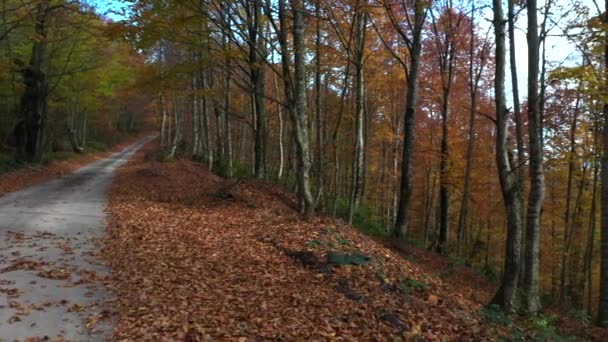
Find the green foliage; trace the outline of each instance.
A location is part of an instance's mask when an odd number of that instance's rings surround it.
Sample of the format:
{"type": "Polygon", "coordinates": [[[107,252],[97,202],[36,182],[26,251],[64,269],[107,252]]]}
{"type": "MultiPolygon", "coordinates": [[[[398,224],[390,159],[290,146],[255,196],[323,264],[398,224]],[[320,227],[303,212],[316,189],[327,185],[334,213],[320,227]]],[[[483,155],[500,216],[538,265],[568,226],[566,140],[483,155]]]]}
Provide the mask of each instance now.
{"type": "Polygon", "coordinates": [[[563,342],[576,341],[576,338],[568,336],[561,336],[557,331],[557,329],[554,324],[555,318],[554,316],[540,315],[530,319],[528,325],[530,333],[529,334],[529,340],[541,342],[544,341],[550,341],[563,342]]]}
{"type": "MultiPolygon", "coordinates": [[[[233,161],[232,176],[231,178],[250,178],[253,176],[252,169],[250,165],[242,164],[237,161],[233,161]]],[[[213,165],[212,172],[222,177],[226,178],[230,178],[229,169],[229,165],[228,161],[218,158],[213,165]]],[[[200,157],[201,158],[195,158],[198,162],[205,163],[208,161],[204,158],[200,157]]]]}
{"type": "Polygon", "coordinates": [[[416,247],[421,249],[425,249],[426,247],[425,241],[414,238],[409,238],[408,240],[408,244],[409,243],[416,247]]]}
{"type": "Polygon", "coordinates": [[[328,244],[328,242],[324,240],[320,239],[318,240],[312,240],[307,242],[306,244],[307,246],[312,248],[320,246],[324,246],[328,244]]]}
{"type": "Polygon", "coordinates": [[[339,244],[346,246],[352,246],[353,244],[351,240],[346,239],[340,235],[338,235],[337,240],[339,244]]]}
{"type": "Polygon", "coordinates": [[[88,151],[106,151],[109,147],[107,142],[99,138],[95,139],[92,139],[87,142],[86,149],[88,151]]]}
{"type": "Polygon", "coordinates": [[[421,291],[426,291],[429,289],[429,285],[427,283],[411,278],[407,278],[400,282],[399,287],[403,295],[407,296],[411,294],[414,290],[421,291]]]}
{"type": "MultiPolygon", "coordinates": [[[[547,341],[562,342],[572,342],[578,340],[574,337],[570,336],[564,336],[560,335],[554,323],[556,318],[557,317],[540,314],[527,320],[525,329],[514,327],[510,330],[508,336],[500,338],[498,341],[522,341],[520,342],[528,341],[543,342],[547,341]]],[[[504,325],[511,325],[512,323],[510,317],[505,315],[500,309],[500,307],[492,305],[481,310],[485,318],[492,323],[504,325]]]]}
{"type": "Polygon", "coordinates": [[[21,165],[15,162],[15,158],[13,153],[4,152],[0,152],[0,174],[8,172],[17,169],[21,165]]]}
{"type": "Polygon", "coordinates": [[[496,283],[498,280],[498,276],[495,270],[488,264],[487,264],[483,266],[481,271],[484,277],[488,282],[492,283],[496,283]]]}
{"type": "Polygon", "coordinates": [[[449,256],[450,262],[450,267],[457,268],[462,267],[466,265],[466,260],[460,257],[456,256],[449,256]]]}
{"type": "Polygon", "coordinates": [[[512,320],[510,315],[503,310],[499,305],[493,304],[489,304],[491,305],[486,306],[482,309],[480,313],[488,322],[495,324],[504,325],[508,325],[512,324],[512,320]]]}
{"type": "MultiPolygon", "coordinates": [[[[355,212],[353,218],[353,226],[372,236],[381,237],[389,237],[389,233],[373,215],[370,209],[364,206],[360,206],[355,212]]],[[[347,200],[342,198],[332,199],[326,196],[326,208],[333,208],[335,200],[336,208],[336,213],[338,217],[348,221],[349,214],[349,204],[347,200]]]]}
{"type": "Polygon", "coordinates": [[[583,324],[583,326],[587,327],[591,326],[593,322],[593,318],[586,310],[578,309],[572,309],[569,313],[570,316],[583,324]]]}
{"type": "Polygon", "coordinates": [[[347,253],[327,252],[327,263],[335,265],[364,265],[368,263],[371,259],[370,257],[362,254],[358,252],[352,253],[347,253]]]}

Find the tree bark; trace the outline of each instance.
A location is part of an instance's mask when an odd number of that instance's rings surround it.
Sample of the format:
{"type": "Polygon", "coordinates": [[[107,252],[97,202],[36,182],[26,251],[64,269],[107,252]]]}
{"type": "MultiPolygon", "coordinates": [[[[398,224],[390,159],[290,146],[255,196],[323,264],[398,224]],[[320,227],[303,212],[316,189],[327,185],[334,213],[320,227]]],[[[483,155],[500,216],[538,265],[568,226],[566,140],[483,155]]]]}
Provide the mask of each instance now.
{"type": "Polygon", "coordinates": [[[506,250],[504,262],[504,271],[500,286],[491,303],[498,305],[508,312],[513,311],[516,305],[519,271],[521,256],[522,220],[522,206],[521,185],[513,167],[513,163],[508,144],[508,110],[506,106],[505,83],[506,52],[505,43],[505,23],[501,0],[493,0],[494,25],[496,44],[495,98],[496,112],[496,160],[502,193],[507,216],[507,231],[506,250]]]}
{"type": "Polygon", "coordinates": [[[409,70],[407,80],[406,107],[404,121],[404,139],[402,155],[401,176],[401,183],[399,193],[399,201],[395,225],[393,235],[399,239],[406,239],[408,231],[409,219],[409,210],[413,188],[412,184],[413,166],[413,152],[415,143],[416,109],[418,97],[418,81],[420,62],[420,57],[422,49],[421,39],[423,27],[426,15],[425,1],[419,0],[415,0],[415,15],[413,29],[413,36],[412,45],[410,51],[409,70]]]}
{"type": "MultiPolygon", "coordinates": [[[[601,190],[601,255],[600,278],[600,293],[598,309],[598,321],[600,326],[608,327],[608,134],[603,133],[603,153],[602,160],[601,181],[602,185],[601,190]]],[[[604,43],[604,89],[608,89],[608,32],[605,32],[604,43]]],[[[603,132],[608,132],[608,100],[604,100],[603,109],[603,132]]],[[[603,23],[608,25],[608,9],[603,15],[603,23]]],[[[605,6],[608,6],[608,0],[605,0],[605,6]]]]}
{"type": "Polygon", "coordinates": [[[530,190],[528,198],[525,238],[525,252],[524,257],[525,269],[522,287],[524,296],[524,308],[528,313],[535,314],[541,310],[539,287],[539,242],[540,224],[545,191],[545,186],[543,164],[542,135],[542,126],[540,114],[539,91],[539,44],[537,10],[537,0],[528,0],[527,6],[528,24],[527,38],[528,44],[528,107],[529,151],[530,163],[529,167],[530,181],[530,190]]]}
{"type": "Polygon", "coordinates": [[[367,19],[367,15],[360,7],[365,5],[365,1],[358,3],[359,7],[355,9],[356,13],[355,28],[355,43],[356,45],[354,55],[355,60],[354,64],[355,68],[355,113],[356,117],[355,130],[355,156],[353,166],[352,188],[349,209],[349,223],[352,224],[354,215],[356,210],[359,206],[363,190],[365,162],[364,164],[365,142],[364,129],[365,125],[364,88],[364,77],[363,73],[364,63],[364,55],[367,19]]]}
{"type": "Polygon", "coordinates": [[[21,98],[20,109],[18,116],[18,123],[14,131],[16,143],[16,160],[20,162],[41,162],[46,144],[48,83],[43,68],[47,44],[47,22],[51,9],[49,0],[42,0],[36,5],[34,31],[38,38],[34,40],[29,63],[22,71],[24,90],[21,98]]]}

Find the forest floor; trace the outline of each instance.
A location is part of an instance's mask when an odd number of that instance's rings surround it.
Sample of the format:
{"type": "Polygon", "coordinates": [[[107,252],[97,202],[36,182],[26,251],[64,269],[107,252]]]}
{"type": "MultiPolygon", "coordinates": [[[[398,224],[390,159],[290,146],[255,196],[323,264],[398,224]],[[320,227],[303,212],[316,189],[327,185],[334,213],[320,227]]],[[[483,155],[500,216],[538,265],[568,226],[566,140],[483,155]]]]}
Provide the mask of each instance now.
{"type": "MultiPolygon", "coordinates": [[[[117,311],[115,337],[120,340],[191,341],[217,340],[254,341],[262,339],[285,340],[420,340],[436,341],[497,340],[499,336],[511,337],[528,329],[496,324],[494,314],[482,311],[495,289],[476,272],[459,269],[445,278],[441,273],[452,268],[446,259],[416,248],[390,248],[337,219],[321,216],[304,221],[296,211],[296,197],[281,187],[265,181],[251,180],[240,182],[223,179],[211,173],[202,165],[186,160],[161,163],[154,160],[156,146],[149,145],[119,171],[111,192],[108,234],[102,253],[113,271],[112,291],[117,299],[113,303],[117,311]]],[[[601,340],[603,331],[578,331],[580,337],[601,340]]]]}

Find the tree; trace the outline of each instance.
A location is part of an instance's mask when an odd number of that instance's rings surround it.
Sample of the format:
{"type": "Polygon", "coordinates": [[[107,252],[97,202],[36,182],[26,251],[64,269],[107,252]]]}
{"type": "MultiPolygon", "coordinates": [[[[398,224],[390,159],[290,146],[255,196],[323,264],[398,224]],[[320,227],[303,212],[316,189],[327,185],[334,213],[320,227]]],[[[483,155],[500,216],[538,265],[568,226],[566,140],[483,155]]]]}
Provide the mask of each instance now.
{"type": "Polygon", "coordinates": [[[496,161],[506,213],[507,225],[506,254],[505,254],[503,275],[500,286],[491,303],[499,305],[508,312],[512,311],[516,306],[516,299],[521,255],[522,222],[522,206],[521,185],[517,176],[509,146],[508,127],[508,110],[506,105],[505,84],[506,53],[505,42],[505,22],[501,0],[493,0],[494,25],[496,50],[495,91],[496,117],[496,161]]]}
{"type": "Polygon", "coordinates": [[[522,286],[524,297],[524,306],[528,313],[536,314],[541,310],[539,287],[539,245],[540,223],[545,191],[545,184],[543,167],[542,132],[539,97],[539,48],[537,0],[529,0],[527,8],[528,20],[527,40],[528,44],[528,104],[529,154],[530,162],[529,169],[531,185],[528,200],[525,236],[524,253],[525,270],[522,286]]]}
{"type": "MultiPolygon", "coordinates": [[[[399,22],[396,16],[395,11],[390,3],[386,2],[384,4],[387,14],[393,26],[405,44],[409,53],[409,62],[407,65],[404,59],[400,59],[400,63],[405,71],[407,79],[407,84],[406,103],[404,121],[404,132],[401,167],[401,181],[395,226],[393,230],[394,236],[400,239],[407,238],[409,219],[409,211],[413,188],[412,184],[413,164],[413,152],[415,143],[416,109],[418,97],[418,79],[420,64],[420,58],[422,50],[422,33],[427,13],[426,2],[421,0],[414,0],[413,4],[414,12],[413,21],[407,24],[411,29],[411,38],[399,22]]],[[[396,56],[395,51],[392,55],[396,56]]]]}
{"type": "MultiPolygon", "coordinates": [[[[601,190],[601,263],[600,288],[600,292],[598,312],[598,321],[601,326],[608,327],[608,134],[604,134],[608,131],[608,100],[604,96],[602,110],[604,123],[603,129],[604,133],[603,138],[603,153],[601,161],[601,181],[602,185],[601,190]]],[[[605,30],[603,63],[604,89],[608,89],[608,31],[605,30]]],[[[604,25],[608,25],[608,0],[605,3],[605,11],[602,15],[602,21],[604,25]]]]}

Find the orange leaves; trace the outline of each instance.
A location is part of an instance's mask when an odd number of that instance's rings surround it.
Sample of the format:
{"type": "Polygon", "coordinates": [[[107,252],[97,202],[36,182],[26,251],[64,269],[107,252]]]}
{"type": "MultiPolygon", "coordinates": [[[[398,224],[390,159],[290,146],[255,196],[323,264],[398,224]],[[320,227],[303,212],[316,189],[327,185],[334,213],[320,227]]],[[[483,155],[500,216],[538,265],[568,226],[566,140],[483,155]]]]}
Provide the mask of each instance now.
{"type": "Polygon", "coordinates": [[[222,340],[244,341],[257,339],[318,340],[347,339],[365,340],[395,337],[433,339],[467,336],[493,336],[494,332],[477,318],[477,305],[462,298],[454,300],[450,291],[441,282],[429,277],[394,253],[340,221],[328,218],[317,218],[303,222],[295,209],[295,196],[267,182],[246,182],[232,189],[233,198],[221,199],[214,195],[222,183],[219,178],[207,172],[204,167],[188,161],[179,160],[173,163],[131,162],[119,172],[111,195],[109,230],[104,253],[113,270],[112,290],[116,294],[119,313],[114,337],[127,340],[184,340],[191,341],[222,340]],[[330,273],[322,273],[286,255],[283,250],[311,252],[320,263],[325,263],[327,252],[348,253],[360,252],[372,257],[367,265],[328,266],[330,273]],[[426,284],[428,291],[413,291],[406,296],[398,289],[401,279],[418,279],[426,284]],[[140,170],[156,169],[161,177],[140,170]]]}

